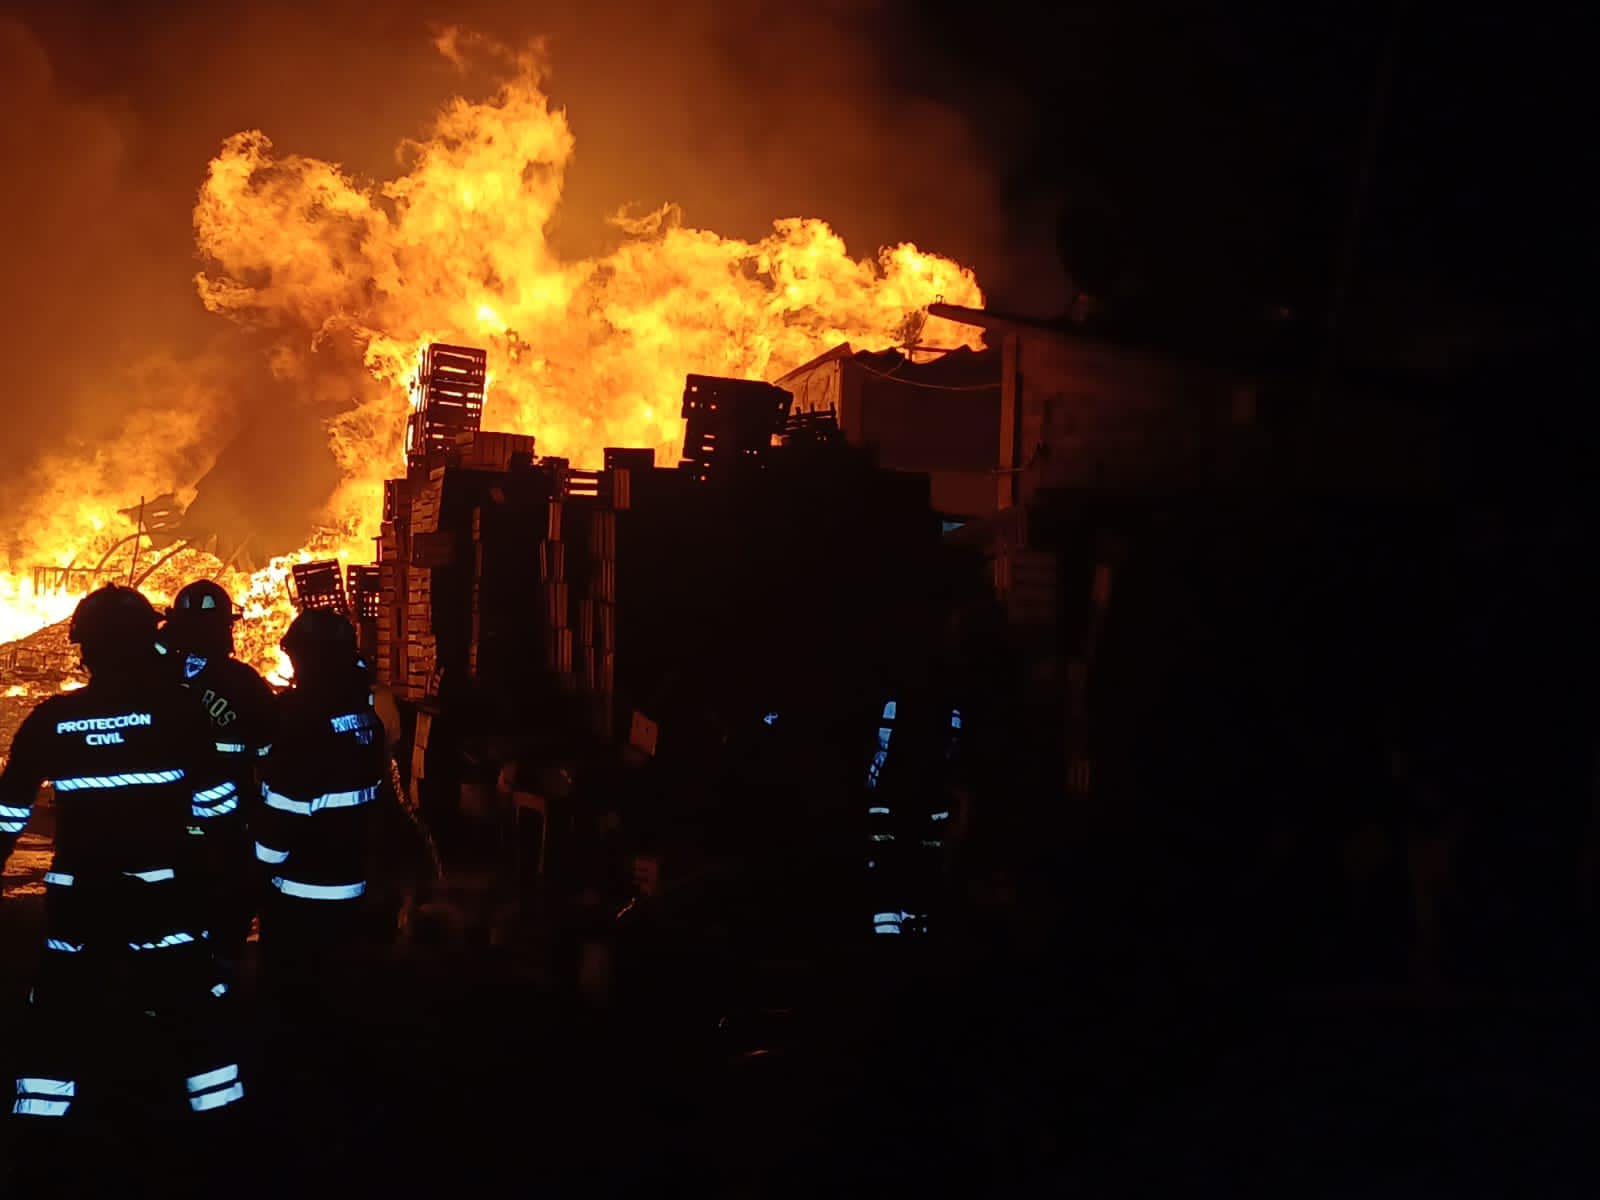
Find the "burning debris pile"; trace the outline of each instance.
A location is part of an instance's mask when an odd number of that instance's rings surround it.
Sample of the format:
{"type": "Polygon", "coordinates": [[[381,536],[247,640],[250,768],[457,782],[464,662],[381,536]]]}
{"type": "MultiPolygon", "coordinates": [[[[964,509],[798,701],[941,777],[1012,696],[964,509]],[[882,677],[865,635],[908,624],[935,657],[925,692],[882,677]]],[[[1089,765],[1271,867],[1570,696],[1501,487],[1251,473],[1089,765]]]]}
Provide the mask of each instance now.
{"type": "Polygon", "coordinates": [[[0,645],[0,761],[4,757],[21,722],[40,699],[57,692],[82,686],[85,680],[76,647],[68,641],[68,625],[63,620],[21,639],[0,645]]]}

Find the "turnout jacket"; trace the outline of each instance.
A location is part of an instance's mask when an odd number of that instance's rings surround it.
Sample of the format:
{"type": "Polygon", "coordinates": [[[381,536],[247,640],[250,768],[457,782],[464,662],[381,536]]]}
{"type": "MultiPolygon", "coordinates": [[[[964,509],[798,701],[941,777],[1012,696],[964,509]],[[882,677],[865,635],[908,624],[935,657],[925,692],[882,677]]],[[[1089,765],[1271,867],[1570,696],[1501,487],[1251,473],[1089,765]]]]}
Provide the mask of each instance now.
{"type": "Polygon", "coordinates": [[[278,893],[309,900],[352,900],[365,893],[374,808],[386,777],[387,760],[382,725],[374,711],[372,694],[366,683],[320,694],[296,686],[277,698],[272,747],[262,760],[261,806],[257,813],[255,853],[278,893]]]}
{"type": "MultiPolygon", "coordinates": [[[[252,667],[234,658],[205,656],[158,642],[157,646],[171,666],[179,683],[195,700],[212,725],[215,748],[227,777],[236,784],[242,797],[253,797],[257,792],[256,770],[270,743],[275,692],[252,667]]],[[[207,828],[231,834],[240,830],[247,814],[242,808],[234,821],[207,828]]]]}
{"type": "Polygon", "coordinates": [[[5,863],[29,820],[41,783],[54,784],[56,819],[54,862],[80,872],[111,874],[171,869],[181,860],[187,827],[229,817],[241,803],[235,784],[221,778],[211,732],[203,715],[183,688],[160,680],[92,681],[82,689],[48,698],[38,705],[20,727],[0,782],[0,864],[5,863]]]}

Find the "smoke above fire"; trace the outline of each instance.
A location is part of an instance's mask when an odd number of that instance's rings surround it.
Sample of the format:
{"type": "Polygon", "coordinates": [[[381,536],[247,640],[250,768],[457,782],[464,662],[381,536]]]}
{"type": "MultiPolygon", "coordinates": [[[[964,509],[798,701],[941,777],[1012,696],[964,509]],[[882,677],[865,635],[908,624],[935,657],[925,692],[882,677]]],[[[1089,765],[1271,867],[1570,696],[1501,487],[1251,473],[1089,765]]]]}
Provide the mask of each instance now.
{"type": "MultiPolygon", "coordinates": [[[[857,254],[824,218],[775,211],[766,232],[729,237],[701,227],[667,196],[611,215],[604,243],[575,254],[573,214],[562,209],[582,148],[566,112],[549,98],[545,44],[517,45],[447,29],[435,37],[438,61],[455,67],[457,95],[399,147],[390,171],[350,168],[273,140],[273,128],[241,129],[216,145],[193,207],[193,245],[202,265],[193,283],[211,326],[181,350],[157,338],[97,374],[90,418],[38,438],[49,449],[6,480],[4,500],[12,524],[0,577],[0,641],[66,614],[74,597],[32,595],[26,573],[40,563],[94,567],[132,525],[118,511],[165,492],[191,508],[196,550],[144,585],[158,595],[193,575],[219,572],[262,623],[246,651],[264,663],[287,610],[281,587],[290,560],[333,554],[368,562],[380,512],[381,481],[401,470],[407,387],[421,347],[434,340],[487,347],[491,376],[484,426],[535,434],[540,451],[593,465],[606,445],[651,445],[665,463],[678,456],[682,381],[689,372],[772,378],[843,340],[874,349],[905,341],[908,319],[937,298],[976,306],[983,297],[971,270],[907,242],[857,254]],[[279,532],[242,547],[238,530],[275,509],[292,510],[301,533],[289,542],[279,532]],[[313,429],[316,453],[281,430],[313,429]]],[[[931,321],[919,334],[928,345],[972,344],[972,331],[931,321]]],[[[49,71],[25,40],[15,42],[38,69],[19,86],[49,93],[49,71]]],[[[138,297],[117,294],[138,325],[138,297]]]]}

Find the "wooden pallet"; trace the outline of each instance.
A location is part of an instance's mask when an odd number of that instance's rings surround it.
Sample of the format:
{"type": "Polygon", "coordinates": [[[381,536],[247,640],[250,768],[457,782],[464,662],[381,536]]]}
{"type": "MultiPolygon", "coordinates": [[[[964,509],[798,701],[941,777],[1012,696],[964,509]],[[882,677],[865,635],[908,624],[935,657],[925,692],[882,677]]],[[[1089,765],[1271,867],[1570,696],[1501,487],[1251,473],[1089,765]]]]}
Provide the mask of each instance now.
{"type": "Polygon", "coordinates": [[[558,540],[544,539],[539,542],[539,576],[542,583],[564,582],[566,578],[564,544],[558,540]]]}
{"type": "Polygon", "coordinates": [[[514,460],[521,458],[531,463],[534,454],[535,440],[533,436],[509,433],[479,431],[457,436],[457,447],[451,462],[465,469],[501,472],[510,471],[514,460]]]}

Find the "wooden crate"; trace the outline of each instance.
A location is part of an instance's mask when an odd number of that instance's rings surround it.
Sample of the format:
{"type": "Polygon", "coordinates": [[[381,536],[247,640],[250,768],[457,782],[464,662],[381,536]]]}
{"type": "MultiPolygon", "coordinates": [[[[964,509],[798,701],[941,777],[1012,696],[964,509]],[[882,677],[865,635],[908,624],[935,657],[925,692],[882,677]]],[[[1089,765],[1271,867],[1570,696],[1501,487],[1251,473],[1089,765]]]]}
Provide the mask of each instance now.
{"type": "Polygon", "coordinates": [[[574,644],[573,631],[569,628],[550,628],[545,631],[547,656],[546,661],[550,669],[560,674],[574,674],[574,644]]]}
{"type": "Polygon", "coordinates": [[[486,385],[486,351],[475,348],[433,343],[425,351],[412,386],[413,405],[407,421],[407,458],[412,465],[421,465],[440,455],[454,454],[458,437],[476,432],[480,425],[486,385]]]}
{"type": "Polygon", "coordinates": [[[582,646],[592,646],[595,641],[595,602],[587,597],[579,601],[576,607],[578,639],[582,646]]]}
{"type": "Polygon", "coordinates": [[[616,518],[614,512],[604,509],[597,509],[590,514],[588,545],[588,553],[596,560],[614,560],[616,553],[616,518]]]}
{"type": "Polygon", "coordinates": [[[532,518],[536,525],[544,524],[544,539],[558,543],[562,538],[563,502],[557,499],[544,501],[535,506],[532,518]]]}
{"type": "Polygon", "coordinates": [[[598,500],[601,494],[603,482],[603,472],[599,472],[580,469],[569,469],[566,474],[565,487],[565,495],[598,500]]]}
{"type": "Polygon", "coordinates": [[[386,480],[384,484],[384,496],[383,519],[386,525],[399,520],[408,519],[411,498],[410,481],[405,477],[386,480]]]}
{"type": "Polygon", "coordinates": [[[616,647],[616,605],[600,600],[591,600],[590,635],[585,640],[599,648],[611,651],[616,647]]]}
{"type": "Polygon", "coordinates": [[[412,537],[437,531],[442,508],[444,470],[440,468],[432,472],[426,482],[416,486],[413,492],[410,511],[410,530],[412,537]]]}
{"type": "Polygon", "coordinates": [[[509,470],[514,457],[524,455],[531,459],[534,453],[535,441],[534,436],[511,433],[479,431],[473,434],[458,437],[457,463],[467,469],[501,472],[509,470]]]}
{"type": "Polygon", "coordinates": [[[430,569],[454,565],[457,553],[457,541],[454,534],[444,529],[415,534],[411,540],[410,564],[415,567],[430,569]]]}
{"type": "MultiPolygon", "coordinates": [[[[482,603],[483,599],[484,557],[485,548],[481,540],[474,540],[474,571],[470,604],[470,631],[468,647],[468,672],[476,678],[479,671],[479,658],[483,627],[482,603]]],[[[479,513],[474,513],[475,532],[478,525],[479,513]]]]}
{"type": "Polygon", "coordinates": [[[653,448],[643,447],[605,447],[603,451],[603,467],[608,471],[616,469],[636,469],[649,470],[655,466],[655,452],[653,448]]]}
{"type": "Polygon", "coordinates": [[[416,783],[425,778],[426,755],[431,735],[432,715],[427,712],[419,712],[416,718],[411,767],[412,794],[416,795],[416,783]]]}
{"type": "Polygon", "coordinates": [[[629,745],[643,754],[653,756],[656,752],[659,734],[659,728],[657,723],[635,709],[631,717],[629,737],[629,745]]]}
{"type": "Polygon", "coordinates": [[[563,628],[569,626],[569,585],[565,582],[552,582],[541,585],[541,615],[546,628],[563,628]]]}
{"type": "Polygon", "coordinates": [[[1016,624],[1045,625],[1055,622],[1059,606],[1059,566],[1056,556],[1049,552],[1010,547],[994,559],[994,579],[997,592],[1004,601],[1009,619],[1016,624]]]}
{"type": "Polygon", "coordinates": [[[581,644],[608,651],[614,650],[616,643],[616,606],[599,600],[586,598],[579,601],[577,607],[579,640],[581,644]]]}
{"type": "Polygon", "coordinates": [[[345,591],[343,572],[337,559],[294,564],[291,569],[292,598],[299,609],[325,608],[348,614],[348,601],[345,591]]]}
{"type": "Polygon", "coordinates": [[[539,542],[539,567],[540,581],[544,583],[561,582],[566,581],[565,556],[565,544],[557,540],[544,539],[539,542]]]}

